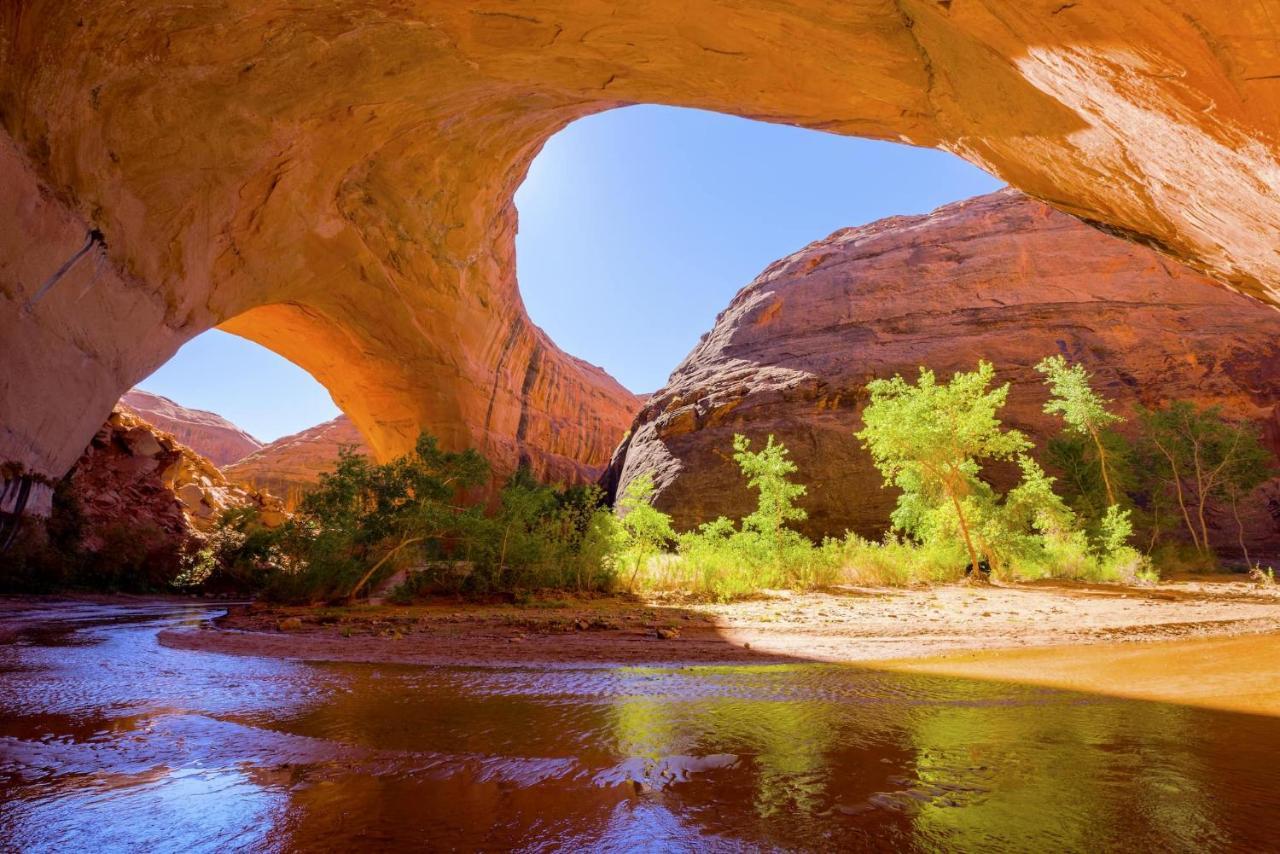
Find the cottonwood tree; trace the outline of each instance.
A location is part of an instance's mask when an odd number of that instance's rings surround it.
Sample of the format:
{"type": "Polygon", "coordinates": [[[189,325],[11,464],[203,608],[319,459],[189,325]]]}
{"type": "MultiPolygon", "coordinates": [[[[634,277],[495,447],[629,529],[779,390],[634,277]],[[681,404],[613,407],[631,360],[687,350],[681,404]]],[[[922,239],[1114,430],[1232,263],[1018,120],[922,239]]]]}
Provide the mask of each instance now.
{"type": "Polygon", "coordinates": [[[617,503],[620,517],[623,536],[623,550],[632,554],[634,563],[629,585],[630,589],[634,589],[639,570],[645,561],[662,550],[665,545],[676,537],[669,515],[657,510],[652,504],[652,498],[656,488],[652,474],[645,472],[633,478],[627,485],[617,503]]]}
{"type": "Polygon", "coordinates": [[[768,435],[766,447],[754,452],[750,450],[751,443],[747,437],[737,434],[733,439],[734,457],[747,481],[748,487],[758,490],[757,509],[742,519],[742,530],[757,533],[763,542],[778,556],[795,534],[786,527],[789,522],[807,519],[807,512],[794,504],[806,491],[806,486],[788,481],[788,476],[797,472],[797,467],[787,456],[788,452],[784,445],[776,442],[773,435],[768,435]]]}
{"type": "Polygon", "coordinates": [[[1045,376],[1052,397],[1044,406],[1044,413],[1060,415],[1066,425],[1066,430],[1088,440],[1096,451],[1098,468],[1105,491],[1108,506],[1118,505],[1114,461],[1109,458],[1107,435],[1111,426],[1124,420],[1108,409],[1110,401],[1098,395],[1091,387],[1090,375],[1081,364],[1070,364],[1059,354],[1044,359],[1036,365],[1036,370],[1045,376]]]}
{"type": "Polygon", "coordinates": [[[974,572],[980,563],[965,503],[978,489],[988,488],[978,480],[983,460],[1010,460],[1032,446],[1020,431],[1004,429],[998,415],[1005,403],[1010,385],[991,388],[995,373],[992,364],[982,360],[974,372],[958,372],[946,383],[939,383],[931,370],[921,367],[915,385],[896,375],[890,379],[876,379],[866,386],[871,399],[863,414],[863,429],[855,434],[872,456],[887,485],[895,485],[904,491],[899,504],[937,504],[939,500],[951,504],[974,572]]]}
{"type": "Polygon", "coordinates": [[[1243,530],[1238,511],[1239,500],[1270,476],[1273,458],[1261,445],[1256,431],[1248,425],[1233,423],[1224,418],[1219,405],[1201,409],[1187,401],[1175,401],[1160,410],[1139,409],[1143,440],[1155,451],[1148,455],[1160,468],[1158,480],[1172,487],[1177,507],[1197,553],[1205,557],[1212,557],[1207,520],[1209,503],[1216,498],[1230,503],[1236,521],[1238,537],[1243,550],[1243,530]]]}
{"type": "Polygon", "coordinates": [[[1247,566],[1253,567],[1244,539],[1244,528],[1239,511],[1239,503],[1274,474],[1275,461],[1272,453],[1261,444],[1257,431],[1250,424],[1232,424],[1231,429],[1239,432],[1238,441],[1233,441],[1234,458],[1228,465],[1223,477],[1221,491],[1229,505],[1236,525],[1238,542],[1247,566]]]}
{"type": "Polygon", "coordinates": [[[440,541],[458,530],[463,519],[480,516],[478,507],[461,505],[460,492],[483,484],[489,477],[489,464],[474,448],[459,452],[442,451],[436,438],[424,432],[418,439],[412,452],[383,465],[351,466],[350,459],[341,460],[335,474],[322,478],[318,489],[304,500],[300,509],[323,525],[330,524],[336,513],[349,526],[357,538],[370,546],[369,552],[382,551],[381,558],[371,565],[350,590],[347,598],[354,598],[382,566],[412,546],[429,541],[440,541]]]}

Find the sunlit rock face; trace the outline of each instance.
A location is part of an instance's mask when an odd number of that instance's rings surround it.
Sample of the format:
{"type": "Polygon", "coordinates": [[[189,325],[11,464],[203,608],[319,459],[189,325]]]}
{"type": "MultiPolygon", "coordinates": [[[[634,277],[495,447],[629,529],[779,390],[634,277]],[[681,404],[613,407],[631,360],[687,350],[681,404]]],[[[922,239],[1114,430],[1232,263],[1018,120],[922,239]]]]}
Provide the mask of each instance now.
{"type": "Polygon", "coordinates": [[[1280,203],[1275,116],[1280,112],[1280,21],[1265,5],[1144,0],[1106,4],[1044,0],[811,0],[807,2],[603,3],[587,0],[373,3],[341,0],[303,7],[280,0],[217,0],[201,3],[14,0],[0,12],[0,457],[55,477],[68,470],[118,397],[199,332],[216,325],[264,344],[302,366],[327,387],[381,459],[407,449],[424,428],[453,446],[476,443],[506,469],[525,458],[545,473],[601,464],[632,414],[633,398],[606,375],[565,355],[528,321],[516,287],[513,194],[544,139],[577,117],[624,104],[650,102],[704,108],[834,132],[940,147],[967,158],[1050,204],[1191,262],[1227,285],[1275,303],[1280,295],[1280,203]]]}
{"type": "MultiPolygon", "coordinates": [[[[1097,390],[1125,412],[1177,398],[1222,405],[1229,416],[1257,420],[1275,446],[1276,403],[1280,402],[1280,313],[1214,285],[1202,276],[1146,248],[1106,235],[1015,191],[1004,191],[944,207],[926,216],[896,217],[836,233],[772,264],[737,295],[701,342],[646,404],[609,471],[613,485],[652,471],[659,486],[657,502],[684,529],[722,515],[737,518],[754,508],[755,494],[747,489],[732,458],[732,436],[740,432],[762,444],[770,433],[786,444],[809,491],[802,501],[810,516],[802,528],[812,536],[842,535],[846,529],[879,539],[895,501],[856,438],[868,380],[900,373],[913,380],[921,364],[945,377],[985,358],[997,367],[999,381],[1012,383],[1004,421],[1027,432],[1040,446],[1061,428],[1060,420],[1041,411],[1048,395],[1034,366],[1044,356],[1059,353],[1093,371],[1097,390]]],[[[1255,546],[1280,547],[1272,498],[1278,491],[1267,487],[1249,503],[1249,535],[1255,546]]],[[[1233,522],[1222,541],[1234,543],[1233,522]]]]}
{"type": "Polygon", "coordinates": [[[163,396],[139,389],[132,389],[123,395],[118,405],[173,436],[180,442],[218,466],[225,466],[249,455],[263,447],[262,443],[236,425],[216,413],[185,407],[163,396]]]}
{"type": "Polygon", "coordinates": [[[334,470],[341,448],[347,447],[358,453],[370,454],[369,448],[349,418],[341,416],[321,424],[271,442],[234,464],[223,468],[227,478],[245,483],[279,496],[292,506],[304,491],[316,483],[321,473],[334,470]]]}

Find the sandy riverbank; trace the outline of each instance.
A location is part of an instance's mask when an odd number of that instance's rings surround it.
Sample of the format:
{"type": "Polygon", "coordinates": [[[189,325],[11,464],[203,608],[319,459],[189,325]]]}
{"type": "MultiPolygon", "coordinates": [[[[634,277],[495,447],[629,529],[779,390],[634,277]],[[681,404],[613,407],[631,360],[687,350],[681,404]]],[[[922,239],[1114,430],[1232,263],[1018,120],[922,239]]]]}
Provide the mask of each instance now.
{"type": "Polygon", "coordinates": [[[664,663],[796,661],[858,662],[930,658],[963,652],[1157,641],[1196,637],[1232,637],[1280,632],[1280,590],[1234,581],[1183,581],[1152,588],[1050,584],[1010,586],[945,586],[915,590],[847,588],[817,593],[779,593],[749,601],[724,604],[616,598],[533,601],[525,605],[480,605],[445,602],[404,607],[388,606],[331,609],[236,607],[212,629],[165,631],[161,642],[182,648],[309,660],[478,665],[552,663],[664,663]]]}

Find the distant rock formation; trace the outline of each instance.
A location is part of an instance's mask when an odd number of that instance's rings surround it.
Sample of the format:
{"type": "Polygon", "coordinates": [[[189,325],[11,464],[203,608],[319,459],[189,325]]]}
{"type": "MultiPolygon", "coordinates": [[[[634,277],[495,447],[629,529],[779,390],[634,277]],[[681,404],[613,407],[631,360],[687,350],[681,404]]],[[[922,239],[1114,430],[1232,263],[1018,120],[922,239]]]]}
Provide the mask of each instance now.
{"type": "Polygon", "coordinates": [[[350,446],[362,453],[372,455],[369,447],[350,419],[344,415],[295,434],[282,437],[223,470],[228,477],[282,497],[291,506],[295,504],[300,494],[316,482],[322,472],[334,469],[341,446],[350,446]]]}
{"type": "Polygon", "coordinates": [[[176,573],[176,560],[214,528],[222,512],[230,507],[257,507],[261,521],[271,527],[282,523],[286,517],[279,499],[228,481],[210,461],[132,413],[117,408],[99,430],[60,488],[64,500],[55,503],[48,524],[62,532],[73,532],[76,541],[61,544],[88,553],[112,552],[114,558],[131,560],[147,566],[166,565],[176,573]]]}
{"type": "MultiPolygon", "coordinates": [[[[1143,246],[1110,237],[1015,191],[1004,191],[940,208],[927,216],[895,217],[835,233],[771,265],[735,297],[711,330],[646,404],[614,458],[605,482],[614,488],[647,471],[655,473],[658,503],[684,530],[722,514],[738,518],[754,503],[731,458],[732,435],[741,432],[761,443],[771,433],[786,444],[807,488],[805,532],[815,537],[849,530],[879,538],[895,500],[855,438],[868,380],[898,373],[913,379],[922,364],[945,376],[987,358],[1012,386],[1004,419],[1042,444],[1061,424],[1041,411],[1047,394],[1033,365],[1045,355],[1060,353],[1094,371],[1098,390],[1125,410],[1178,397],[1223,405],[1229,414],[1258,420],[1277,445],[1280,392],[1280,315],[1272,308],[1227,291],[1143,246]]],[[[1274,482],[1251,503],[1249,525],[1254,544],[1275,549],[1280,541],[1273,510],[1280,510],[1274,482]]]]}
{"type": "Polygon", "coordinates": [[[236,462],[261,448],[263,443],[225,418],[212,412],[185,407],[164,396],[136,388],[123,395],[119,405],[135,414],[156,427],[170,434],[180,442],[217,465],[223,466],[236,462]]]}

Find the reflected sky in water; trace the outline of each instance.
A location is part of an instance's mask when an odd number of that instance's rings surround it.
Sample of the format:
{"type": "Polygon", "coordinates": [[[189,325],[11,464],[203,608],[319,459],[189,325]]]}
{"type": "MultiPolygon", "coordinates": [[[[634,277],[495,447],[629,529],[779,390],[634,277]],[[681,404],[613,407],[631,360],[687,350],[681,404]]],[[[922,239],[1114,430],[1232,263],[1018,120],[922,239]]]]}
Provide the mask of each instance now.
{"type": "Polygon", "coordinates": [[[382,849],[663,850],[1267,850],[1280,827],[1280,723],[1271,719],[1016,686],[805,663],[738,666],[495,669],[295,663],[167,649],[155,640],[163,627],[200,624],[217,612],[202,608],[67,605],[50,611],[40,625],[0,650],[0,850],[263,851],[382,849]]]}

